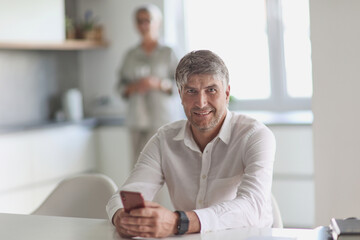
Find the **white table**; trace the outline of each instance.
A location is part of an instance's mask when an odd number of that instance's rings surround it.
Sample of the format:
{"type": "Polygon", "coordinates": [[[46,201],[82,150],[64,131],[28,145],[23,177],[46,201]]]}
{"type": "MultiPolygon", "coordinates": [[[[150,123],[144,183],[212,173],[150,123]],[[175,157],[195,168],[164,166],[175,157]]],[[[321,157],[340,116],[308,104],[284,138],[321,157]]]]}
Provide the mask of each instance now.
{"type": "MultiPolygon", "coordinates": [[[[3,240],[114,240],[121,239],[113,227],[108,220],[93,219],[44,216],[9,214],[0,213],[0,239],[3,240]]],[[[315,230],[307,229],[275,229],[242,228],[215,232],[203,234],[192,234],[175,237],[164,238],[164,240],[173,240],[177,238],[184,240],[240,240],[244,239],[255,240],[286,240],[290,239],[307,240],[327,240],[326,229],[320,228],[315,230]]]]}

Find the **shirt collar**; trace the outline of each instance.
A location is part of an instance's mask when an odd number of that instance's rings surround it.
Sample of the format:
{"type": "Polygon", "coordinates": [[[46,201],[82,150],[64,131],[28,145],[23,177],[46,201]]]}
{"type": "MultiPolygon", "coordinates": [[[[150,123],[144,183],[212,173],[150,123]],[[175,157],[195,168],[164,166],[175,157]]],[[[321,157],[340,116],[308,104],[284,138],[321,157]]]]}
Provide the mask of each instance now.
{"type": "Polygon", "coordinates": [[[230,140],[231,134],[231,123],[232,113],[227,109],[226,117],[225,118],[222,126],[219,132],[218,137],[226,144],[228,144],[230,140]]]}
{"type": "MultiPolygon", "coordinates": [[[[185,123],[182,127],[178,133],[173,139],[173,140],[178,141],[184,140],[185,145],[186,145],[191,148],[193,148],[193,143],[195,143],[193,139],[192,134],[190,129],[190,125],[189,121],[185,121],[185,123]]],[[[218,137],[226,144],[228,144],[230,140],[231,132],[231,124],[230,124],[232,116],[231,112],[227,109],[226,115],[222,126],[219,132],[218,137]]]]}
{"type": "Polygon", "coordinates": [[[189,121],[184,121],[184,123],[178,134],[172,140],[179,141],[183,140],[185,145],[194,151],[196,151],[200,152],[199,148],[193,138],[191,130],[189,121]]]}
{"type": "Polygon", "coordinates": [[[188,120],[186,121],[184,121],[184,123],[177,135],[172,139],[175,141],[180,141],[185,139],[185,133],[187,128],[191,129],[190,128],[188,125],[188,120]]]}

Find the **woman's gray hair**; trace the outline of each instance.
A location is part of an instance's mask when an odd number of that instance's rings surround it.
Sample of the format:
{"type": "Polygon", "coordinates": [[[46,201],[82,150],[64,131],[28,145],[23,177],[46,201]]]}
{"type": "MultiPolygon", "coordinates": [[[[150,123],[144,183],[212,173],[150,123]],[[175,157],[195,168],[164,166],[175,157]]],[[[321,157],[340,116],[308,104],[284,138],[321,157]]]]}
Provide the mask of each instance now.
{"type": "Polygon", "coordinates": [[[159,21],[159,22],[162,21],[162,14],[160,8],[153,4],[146,4],[138,7],[135,11],[135,20],[139,12],[145,11],[145,12],[149,13],[152,19],[152,20],[159,21]]]}
{"type": "Polygon", "coordinates": [[[221,80],[225,89],[229,83],[229,73],[227,68],[223,60],[219,56],[212,52],[208,50],[196,50],[198,51],[193,51],[185,55],[180,61],[176,69],[175,77],[177,86],[180,92],[184,86],[187,82],[190,77],[194,75],[202,74],[206,74],[214,76],[217,80],[221,80]]]}

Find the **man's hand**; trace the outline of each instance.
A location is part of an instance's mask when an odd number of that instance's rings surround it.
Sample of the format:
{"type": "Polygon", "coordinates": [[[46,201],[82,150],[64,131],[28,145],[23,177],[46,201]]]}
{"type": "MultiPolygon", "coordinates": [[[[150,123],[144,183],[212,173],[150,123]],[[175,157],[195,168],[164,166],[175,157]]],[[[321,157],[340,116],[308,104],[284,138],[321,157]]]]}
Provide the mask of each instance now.
{"type": "Polygon", "coordinates": [[[113,222],[117,230],[122,237],[134,237],[157,238],[166,237],[173,234],[177,232],[176,228],[179,215],[167,209],[156,203],[145,201],[145,208],[131,210],[129,214],[125,213],[123,209],[118,210],[114,215],[113,222]]]}
{"type": "Polygon", "coordinates": [[[113,223],[116,228],[117,232],[119,233],[121,237],[125,238],[129,238],[132,237],[132,236],[125,233],[125,232],[122,228],[121,223],[121,219],[125,217],[130,216],[129,214],[124,211],[124,209],[119,209],[114,215],[113,219],[113,223]]]}

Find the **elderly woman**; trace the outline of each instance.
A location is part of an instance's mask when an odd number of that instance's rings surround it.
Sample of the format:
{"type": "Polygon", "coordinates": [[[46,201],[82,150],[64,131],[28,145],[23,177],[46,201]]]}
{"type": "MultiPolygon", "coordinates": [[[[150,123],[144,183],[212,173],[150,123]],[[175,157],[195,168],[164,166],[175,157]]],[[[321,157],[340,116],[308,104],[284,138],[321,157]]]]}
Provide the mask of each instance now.
{"type": "Polygon", "coordinates": [[[128,103],[128,117],[127,122],[131,130],[134,154],[134,160],[136,160],[145,144],[160,126],[164,125],[172,120],[171,105],[174,83],[174,75],[178,60],[173,51],[170,47],[164,45],[159,42],[159,32],[162,19],[162,15],[159,9],[154,5],[145,5],[138,8],[135,12],[135,20],[138,31],[141,37],[141,43],[128,51],[120,71],[119,91],[123,98],[127,99],[128,103]]]}

